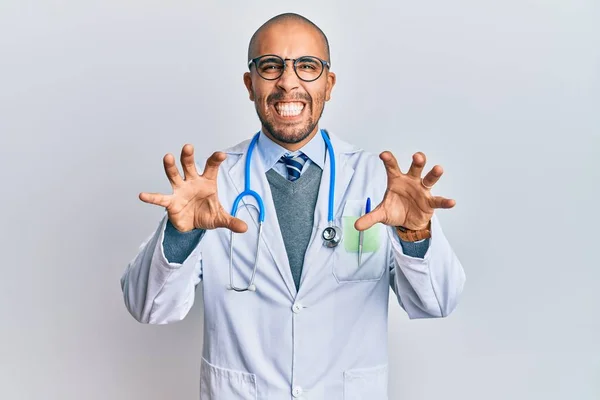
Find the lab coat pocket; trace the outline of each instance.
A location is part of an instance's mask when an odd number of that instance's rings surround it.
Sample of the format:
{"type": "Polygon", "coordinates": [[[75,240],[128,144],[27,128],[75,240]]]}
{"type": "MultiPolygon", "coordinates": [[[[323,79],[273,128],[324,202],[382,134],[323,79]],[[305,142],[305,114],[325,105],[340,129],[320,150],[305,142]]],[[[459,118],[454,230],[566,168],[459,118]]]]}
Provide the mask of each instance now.
{"type": "Polygon", "coordinates": [[[344,400],[362,400],[366,399],[375,400],[388,400],[388,368],[387,363],[373,367],[349,370],[344,372],[344,400]]]}
{"type": "Polygon", "coordinates": [[[378,281],[382,276],[385,270],[386,257],[383,251],[380,251],[382,247],[382,241],[385,240],[385,231],[382,224],[376,224],[364,232],[363,243],[363,247],[360,266],[358,262],[359,252],[359,232],[354,228],[354,224],[364,211],[365,200],[348,200],[345,204],[342,217],[342,226],[343,236],[342,243],[336,248],[333,260],[333,273],[338,282],[361,282],[378,281]]]}
{"type": "Polygon", "coordinates": [[[231,399],[250,400],[257,400],[256,374],[222,368],[210,364],[206,359],[202,358],[201,367],[200,398],[203,400],[218,400],[222,399],[227,400],[231,399]]]}

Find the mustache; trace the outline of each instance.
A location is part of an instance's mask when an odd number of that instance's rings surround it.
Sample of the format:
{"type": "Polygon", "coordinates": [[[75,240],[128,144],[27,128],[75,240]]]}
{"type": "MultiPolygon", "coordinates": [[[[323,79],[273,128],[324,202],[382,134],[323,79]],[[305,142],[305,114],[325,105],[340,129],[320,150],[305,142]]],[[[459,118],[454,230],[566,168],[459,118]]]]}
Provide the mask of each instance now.
{"type": "Polygon", "coordinates": [[[302,100],[310,105],[312,102],[312,97],[308,94],[301,93],[291,96],[287,96],[282,92],[271,93],[267,98],[267,103],[272,104],[278,101],[283,101],[283,100],[287,101],[302,100]]]}

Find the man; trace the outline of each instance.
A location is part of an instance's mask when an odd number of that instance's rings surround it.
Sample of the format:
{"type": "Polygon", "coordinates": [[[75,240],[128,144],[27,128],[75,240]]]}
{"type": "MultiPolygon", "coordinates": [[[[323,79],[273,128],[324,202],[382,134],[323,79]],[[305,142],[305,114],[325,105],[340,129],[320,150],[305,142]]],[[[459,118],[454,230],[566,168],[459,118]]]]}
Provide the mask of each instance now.
{"type": "Polygon", "coordinates": [[[210,156],[201,175],[196,168],[191,144],[183,147],[181,157],[184,179],[179,175],[173,155],[164,156],[165,170],[174,194],[140,193],[140,200],[166,208],[166,215],[130,263],[121,281],[126,307],[140,323],[163,324],[183,320],[194,303],[196,286],[203,281],[204,331],[200,390],[202,399],[387,399],[387,312],[390,287],[410,319],[445,317],[454,310],[465,281],[463,269],[442,231],[434,210],[453,208],[455,201],[431,194],[430,189],[440,179],[443,169],[436,165],[421,179],[426,155],[417,152],[408,171],[403,174],[391,152],[383,152],[378,158],[317,127],[320,117],[336,81],[335,74],[330,71],[329,46],[325,34],[310,21],[296,14],[281,14],[264,23],[251,38],[248,55],[249,69],[243,79],[262,125],[257,137],[210,156]],[[259,195],[264,205],[264,225],[258,233],[260,202],[251,194],[238,203],[240,212],[228,212],[246,187],[259,195]],[[326,238],[330,226],[338,226],[342,239],[336,246],[326,238]],[[367,197],[377,206],[371,211],[365,210],[367,197]],[[332,176],[335,180],[333,191],[329,191],[332,176]]]}

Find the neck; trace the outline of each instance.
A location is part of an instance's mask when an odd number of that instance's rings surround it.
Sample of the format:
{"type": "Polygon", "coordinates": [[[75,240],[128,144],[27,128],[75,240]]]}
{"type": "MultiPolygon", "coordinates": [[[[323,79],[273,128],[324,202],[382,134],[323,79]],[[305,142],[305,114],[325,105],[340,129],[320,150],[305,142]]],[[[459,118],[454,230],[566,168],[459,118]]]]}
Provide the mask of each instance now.
{"type": "Polygon", "coordinates": [[[268,130],[263,126],[262,128],[265,135],[269,137],[273,141],[288,150],[292,152],[298,150],[308,143],[320,130],[317,125],[315,128],[306,138],[299,142],[295,143],[288,143],[280,141],[274,138],[268,130]]]}

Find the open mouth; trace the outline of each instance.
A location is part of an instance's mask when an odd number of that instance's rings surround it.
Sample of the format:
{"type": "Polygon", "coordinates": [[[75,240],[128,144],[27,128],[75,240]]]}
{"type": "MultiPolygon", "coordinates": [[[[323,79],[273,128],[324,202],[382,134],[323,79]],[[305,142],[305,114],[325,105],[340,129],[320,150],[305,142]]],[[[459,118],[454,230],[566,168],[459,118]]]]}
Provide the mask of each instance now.
{"type": "Polygon", "coordinates": [[[296,117],[300,115],[304,109],[306,105],[302,102],[276,102],[274,105],[275,110],[279,116],[287,118],[291,118],[296,117]]]}

